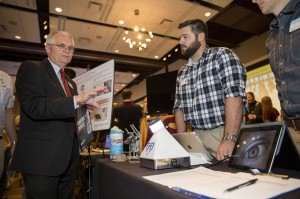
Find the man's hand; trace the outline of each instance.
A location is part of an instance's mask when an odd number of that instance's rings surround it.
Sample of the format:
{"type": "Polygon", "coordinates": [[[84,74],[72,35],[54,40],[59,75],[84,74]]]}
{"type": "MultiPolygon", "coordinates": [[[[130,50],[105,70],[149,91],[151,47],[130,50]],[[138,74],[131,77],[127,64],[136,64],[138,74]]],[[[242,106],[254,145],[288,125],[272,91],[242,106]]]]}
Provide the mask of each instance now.
{"type": "Polygon", "coordinates": [[[222,140],[217,150],[216,159],[220,161],[227,157],[231,157],[234,147],[235,143],[232,141],[226,140],[222,140]]]}
{"type": "Polygon", "coordinates": [[[87,106],[89,111],[91,111],[95,109],[100,107],[99,104],[95,101],[95,97],[101,94],[108,92],[108,90],[106,86],[100,86],[102,87],[98,87],[90,91],[83,93],[79,95],[75,96],[75,100],[78,105],[83,105],[85,104],[89,106],[87,106]]]}
{"type": "Polygon", "coordinates": [[[248,116],[248,120],[249,119],[253,120],[256,119],[256,115],[254,114],[249,114],[248,116]]]}

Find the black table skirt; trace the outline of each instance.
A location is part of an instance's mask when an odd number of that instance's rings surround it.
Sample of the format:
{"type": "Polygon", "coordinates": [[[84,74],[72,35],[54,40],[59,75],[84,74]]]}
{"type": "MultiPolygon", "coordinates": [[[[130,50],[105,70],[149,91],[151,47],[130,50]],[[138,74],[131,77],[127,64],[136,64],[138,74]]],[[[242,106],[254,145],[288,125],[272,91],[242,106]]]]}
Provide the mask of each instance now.
{"type": "MultiPolygon", "coordinates": [[[[142,176],[147,176],[161,174],[171,172],[184,170],[184,168],[178,169],[153,170],[151,169],[140,167],[139,164],[132,164],[128,162],[114,162],[109,159],[100,159],[96,161],[93,175],[91,195],[91,199],[190,199],[190,197],[180,194],[169,189],[169,188],[142,178],[142,176]]],[[[226,161],[220,165],[210,168],[210,169],[229,172],[234,173],[239,171],[239,170],[228,168],[226,161]]],[[[278,198],[300,199],[300,191],[298,188],[296,191],[290,192],[279,197],[278,198]]],[[[280,170],[276,173],[283,173],[290,174],[291,178],[292,177],[300,178],[300,172],[287,171],[285,172],[280,171],[280,170]]]]}
{"type": "Polygon", "coordinates": [[[139,164],[132,164],[128,162],[114,162],[109,159],[103,160],[97,160],[94,170],[92,185],[92,193],[91,195],[92,199],[191,199],[188,197],[170,190],[169,188],[142,178],[142,176],[146,176],[166,173],[180,170],[178,169],[154,170],[146,168],[140,167],[139,164]]]}

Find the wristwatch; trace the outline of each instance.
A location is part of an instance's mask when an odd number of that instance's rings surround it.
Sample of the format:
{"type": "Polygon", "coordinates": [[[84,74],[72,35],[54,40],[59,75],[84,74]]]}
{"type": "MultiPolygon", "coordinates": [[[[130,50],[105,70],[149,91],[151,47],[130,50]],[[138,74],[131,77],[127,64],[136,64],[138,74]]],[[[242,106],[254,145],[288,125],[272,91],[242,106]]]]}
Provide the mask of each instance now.
{"type": "Polygon", "coordinates": [[[237,136],[235,135],[225,133],[222,140],[226,140],[236,142],[237,136]]]}

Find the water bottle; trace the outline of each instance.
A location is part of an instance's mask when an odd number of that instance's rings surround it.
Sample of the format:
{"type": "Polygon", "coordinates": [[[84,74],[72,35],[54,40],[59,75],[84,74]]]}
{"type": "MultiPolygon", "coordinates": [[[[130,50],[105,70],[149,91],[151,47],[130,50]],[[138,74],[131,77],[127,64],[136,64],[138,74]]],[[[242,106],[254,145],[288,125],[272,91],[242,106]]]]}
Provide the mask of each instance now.
{"type": "Polygon", "coordinates": [[[110,132],[110,157],[113,161],[114,160],[114,156],[118,154],[123,154],[123,131],[120,130],[120,129],[113,127],[110,132]]]}

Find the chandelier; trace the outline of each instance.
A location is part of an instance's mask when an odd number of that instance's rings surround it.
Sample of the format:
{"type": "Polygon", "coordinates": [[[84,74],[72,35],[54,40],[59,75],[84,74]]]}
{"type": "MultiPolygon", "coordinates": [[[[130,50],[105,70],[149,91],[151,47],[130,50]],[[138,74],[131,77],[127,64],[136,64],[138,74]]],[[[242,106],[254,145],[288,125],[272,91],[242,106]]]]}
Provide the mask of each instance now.
{"type": "MultiPolygon", "coordinates": [[[[134,27],[133,31],[125,30],[124,33],[123,41],[128,44],[130,48],[136,48],[141,51],[142,50],[147,48],[147,43],[150,43],[152,40],[153,36],[152,32],[148,31],[145,30],[145,28],[137,26],[135,27],[134,27]]],[[[134,10],[134,16],[139,16],[139,10],[138,9],[134,10]]]]}

